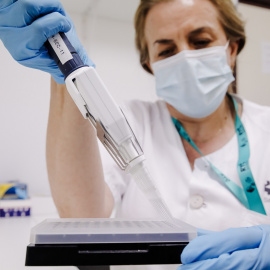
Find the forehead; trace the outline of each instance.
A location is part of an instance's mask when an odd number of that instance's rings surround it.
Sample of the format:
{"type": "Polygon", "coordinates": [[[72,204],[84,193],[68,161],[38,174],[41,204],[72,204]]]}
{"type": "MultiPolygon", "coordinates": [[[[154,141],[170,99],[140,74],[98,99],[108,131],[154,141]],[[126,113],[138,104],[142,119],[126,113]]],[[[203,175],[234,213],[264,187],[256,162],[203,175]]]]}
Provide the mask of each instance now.
{"type": "Polygon", "coordinates": [[[187,35],[189,32],[202,27],[208,27],[213,28],[214,31],[224,31],[218,19],[219,14],[217,8],[208,0],[174,0],[167,2],[163,2],[156,5],[150,10],[146,18],[145,31],[146,41],[151,41],[152,39],[167,38],[165,37],[171,38],[174,34],[181,35],[187,35]]]}

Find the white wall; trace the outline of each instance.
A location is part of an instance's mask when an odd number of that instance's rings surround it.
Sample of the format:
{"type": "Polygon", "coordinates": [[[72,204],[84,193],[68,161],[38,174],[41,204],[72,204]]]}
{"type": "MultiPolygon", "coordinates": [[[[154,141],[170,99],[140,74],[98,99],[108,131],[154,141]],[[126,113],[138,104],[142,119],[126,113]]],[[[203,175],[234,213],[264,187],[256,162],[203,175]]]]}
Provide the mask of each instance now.
{"type": "Polygon", "coordinates": [[[2,43],[0,43],[0,57],[1,61],[0,68],[1,79],[0,92],[0,181],[13,180],[19,180],[28,183],[31,190],[36,193],[44,193],[48,192],[47,178],[45,164],[45,145],[46,125],[48,112],[49,90],[49,75],[35,70],[31,70],[17,64],[10,56],[4,48],[2,43]]]}
{"type": "Polygon", "coordinates": [[[270,9],[261,8],[243,4],[239,4],[239,10],[246,24],[247,44],[243,51],[240,54],[238,60],[238,67],[237,71],[238,75],[238,89],[241,96],[263,105],[270,105],[270,72],[265,72],[263,69],[263,57],[265,62],[267,55],[263,55],[262,46],[263,43],[269,43],[268,51],[264,52],[268,55],[268,63],[270,67],[270,31],[268,30],[270,25],[270,9]]]}
{"type": "Polygon", "coordinates": [[[118,103],[120,103],[128,99],[133,99],[154,100],[156,97],[154,83],[154,78],[141,68],[139,61],[139,57],[135,49],[134,40],[134,32],[132,23],[115,21],[106,19],[97,18],[93,32],[91,32],[90,37],[94,42],[90,41],[89,54],[96,64],[97,70],[112,93],[118,103]]]}

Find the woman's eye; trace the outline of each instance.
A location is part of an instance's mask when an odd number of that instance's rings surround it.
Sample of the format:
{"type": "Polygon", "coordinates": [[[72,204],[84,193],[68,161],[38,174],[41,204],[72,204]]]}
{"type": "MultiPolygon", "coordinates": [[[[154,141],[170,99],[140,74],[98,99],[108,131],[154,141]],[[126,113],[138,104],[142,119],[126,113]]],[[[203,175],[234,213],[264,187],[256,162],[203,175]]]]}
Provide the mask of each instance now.
{"type": "Polygon", "coordinates": [[[198,49],[205,48],[209,45],[211,41],[209,40],[195,40],[194,42],[193,40],[193,45],[195,49],[198,49]]]}
{"type": "Polygon", "coordinates": [[[168,49],[164,50],[157,55],[160,57],[168,57],[174,54],[174,50],[176,49],[173,48],[168,49]]]}

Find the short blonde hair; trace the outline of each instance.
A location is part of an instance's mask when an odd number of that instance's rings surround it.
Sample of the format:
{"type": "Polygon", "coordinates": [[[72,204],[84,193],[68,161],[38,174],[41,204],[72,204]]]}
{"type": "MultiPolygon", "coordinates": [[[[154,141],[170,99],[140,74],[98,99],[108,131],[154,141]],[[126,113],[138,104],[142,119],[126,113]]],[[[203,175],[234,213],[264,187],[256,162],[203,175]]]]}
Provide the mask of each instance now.
{"type": "MultiPolygon", "coordinates": [[[[228,39],[232,42],[238,42],[239,46],[238,53],[242,50],[244,46],[246,41],[246,37],[245,33],[244,24],[232,2],[232,0],[207,0],[215,5],[220,15],[219,19],[228,39]]],[[[175,1],[173,0],[141,0],[138,8],[135,15],[134,22],[135,30],[136,34],[135,38],[136,46],[139,52],[140,56],[140,62],[142,66],[147,72],[152,73],[147,64],[149,61],[149,55],[145,35],[145,27],[146,19],[147,15],[151,8],[160,3],[175,1]]]]}

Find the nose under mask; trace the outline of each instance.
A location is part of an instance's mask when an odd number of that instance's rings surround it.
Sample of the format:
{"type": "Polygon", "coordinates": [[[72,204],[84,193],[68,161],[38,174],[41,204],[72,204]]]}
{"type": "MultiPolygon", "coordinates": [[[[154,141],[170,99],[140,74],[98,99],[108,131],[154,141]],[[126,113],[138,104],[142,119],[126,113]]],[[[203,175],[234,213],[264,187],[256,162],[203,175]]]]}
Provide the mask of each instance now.
{"type": "Polygon", "coordinates": [[[227,56],[226,52],[229,42],[224,46],[218,46],[197,50],[186,50],[168,58],[159,61],[152,64],[152,68],[156,79],[156,89],[157,95],[171,105],[181,113],[192,118],[203,118],[213,113],[220,105],[227,91],[229,85],[235,80],[230,67],[227,62],[227,56]]]}

